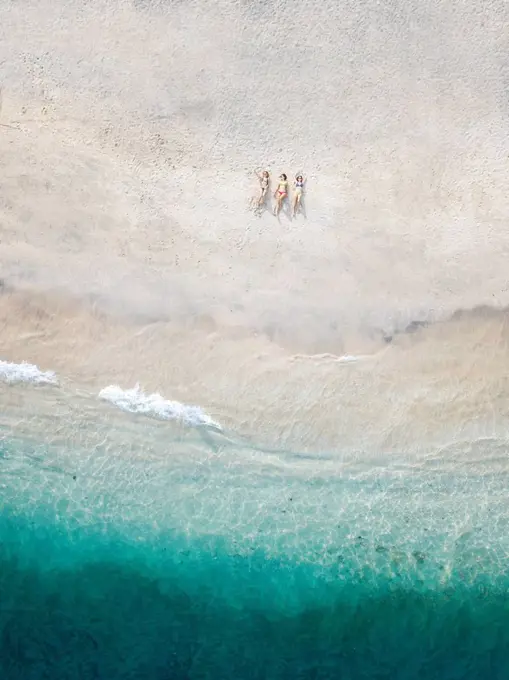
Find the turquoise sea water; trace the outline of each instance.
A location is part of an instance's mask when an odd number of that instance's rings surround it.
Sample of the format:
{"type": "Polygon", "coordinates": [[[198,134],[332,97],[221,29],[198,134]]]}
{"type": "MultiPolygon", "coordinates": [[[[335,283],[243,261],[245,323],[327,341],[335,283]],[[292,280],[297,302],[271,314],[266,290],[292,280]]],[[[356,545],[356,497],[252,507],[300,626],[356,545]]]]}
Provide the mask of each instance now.
{"type": "Polygon", "coordinates": [[[139,436],[126,446],[131,430],[119,438],[99,423],[93,446],[77,424],[74,436],[56,442],[57,422],[37,435],[18,437],[15,428],[4,428],[0,456],[0,676],[6,680],[147,678],[157,680],[196,678],[221,679],[303,678],[464,679],[509,678],[509,543],[506,475],[433,465],[409,470],[400,460],[332,471],[333,453],[308,459],[283,452],[276,457],[236,448],[232,443],[208,450],[197,433],[180,434],[135,420],[130,426],[139,436]],[[164,456],[157,455],[154,432],[164,440],[164,456]],[[146,436],[147,450],[137,444],[146,436]]]}

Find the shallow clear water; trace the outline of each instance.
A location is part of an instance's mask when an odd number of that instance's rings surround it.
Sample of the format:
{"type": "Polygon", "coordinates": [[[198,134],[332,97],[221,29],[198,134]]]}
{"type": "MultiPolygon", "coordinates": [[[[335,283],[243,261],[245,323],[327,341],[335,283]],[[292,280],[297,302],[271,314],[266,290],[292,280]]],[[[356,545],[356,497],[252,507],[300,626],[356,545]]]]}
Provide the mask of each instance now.
{"type": "Polygon", "coordinates": [[[28,392],[19,391],[11,416],[3,414],[0,458],[2,510],[0,521],[0,664],[1,678],[222,678],[507,678],[509,637],[507,474],[474,466],[411,465],[402,455],[389,460],[343,465],[337,452],[311,457],[289,452],[267,452],[218,437],[205,439],[200,432],[103,409],[76,403],[45,393],[44,401],[57,413],[53,421],[43,417],[28,392]],[[20,421],[20,410],[31,416],[20,421]]]}

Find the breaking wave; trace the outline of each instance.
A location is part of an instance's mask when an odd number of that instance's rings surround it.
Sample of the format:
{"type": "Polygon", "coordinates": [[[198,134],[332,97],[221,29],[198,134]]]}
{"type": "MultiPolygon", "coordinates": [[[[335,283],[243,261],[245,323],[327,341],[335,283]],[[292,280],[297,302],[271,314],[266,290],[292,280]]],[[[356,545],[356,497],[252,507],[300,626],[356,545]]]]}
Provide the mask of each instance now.
{"type": "Polygon", "coordinates": [[[23,383],[28,383],[36,385],[58,385],[58,381],[56,375],[53,371],[43,371],[33,364],[25,362],[17,363],[0,360],[0,381],[10,384],[23,383]]]}
{"type": "Polygon", "coordinates": [[[206,427],[221,430],[221,425],[215,421],[198,406],[183,404],[177,401],[169,400],[157,393],[147,394],[137,385],[133,388],[125,390],[115,385],[110,385],[100,391],[99,396],[101,400],[107,401],[124,411],[132,413],[141,414],[164,420],[176,420],[193,427],[206,427]]]}

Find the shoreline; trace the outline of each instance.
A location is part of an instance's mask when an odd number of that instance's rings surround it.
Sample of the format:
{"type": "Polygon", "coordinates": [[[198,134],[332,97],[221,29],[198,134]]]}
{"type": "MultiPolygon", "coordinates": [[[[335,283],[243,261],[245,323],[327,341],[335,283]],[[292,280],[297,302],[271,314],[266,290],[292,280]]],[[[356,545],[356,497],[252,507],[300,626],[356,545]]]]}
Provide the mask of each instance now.
{"type": "Polygon", "coordinates": [[[128,390],[138,384],[146,394],[157,392],[167,399],[200,406],[215,420],[244,436],[255,438],[261,444],[304,450],[365,451],[374,455],[389,450],[420,449],[463,436],[498,436],[505,426],[505,413],[509,412],[509,311],[486,308],[457,312],[447,321],[426,325],[414,324],[388,342],[381,339],[366,352],[350,347],[345,355],[326,353],[307,354],[279,346],[266,335],[254,335],[246,329],[171,322],[147,323],[109,315],[96,306],[64,296],[10,291],[0,294],[0,323],[4,328],[1,359],[18,363],[25,361],[36,364],[41,370],[54,370],[66,384],[97,392],[111,384],[128,390]]]}

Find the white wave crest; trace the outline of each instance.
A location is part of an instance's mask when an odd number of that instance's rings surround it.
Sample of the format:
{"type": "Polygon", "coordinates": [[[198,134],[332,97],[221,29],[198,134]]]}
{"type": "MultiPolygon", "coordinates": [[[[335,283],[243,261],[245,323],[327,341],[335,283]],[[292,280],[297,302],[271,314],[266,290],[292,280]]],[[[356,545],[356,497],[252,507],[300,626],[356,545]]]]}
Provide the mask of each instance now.
{"type": "Polygon", "coordinates": [[[165,420],[177,420],[194,427],[204,426],[222,431],[222,427],[205,413],[200,407],[183,404],[177,401],[166,400],[158,393],[146,395],[137,384],[133,389],[125,390],[115,385],[111,385],[101,390],[98,397],[113,404],[124,411],[143,414],[165,420]]]}
{"type": "Polygon", "coordinates": [[[42,371],[35,365],[25,362],[19,364],[0,360],[0,381],[12,384],[21,382],[35,384],[57,385],[58,383],[55,373],[52,371],[42,371]]]}
{"type": "Polygon", "coordinates": [[[322,353],[320,354],[307,355],[305,354],[296,354],[291,357],[292,360],[328,360],[332,361],[336,363],[351,363],[361,361],[366,359],[373,358],[374,355],[344,355],[340,356],[329,353],[322,353]]]}

